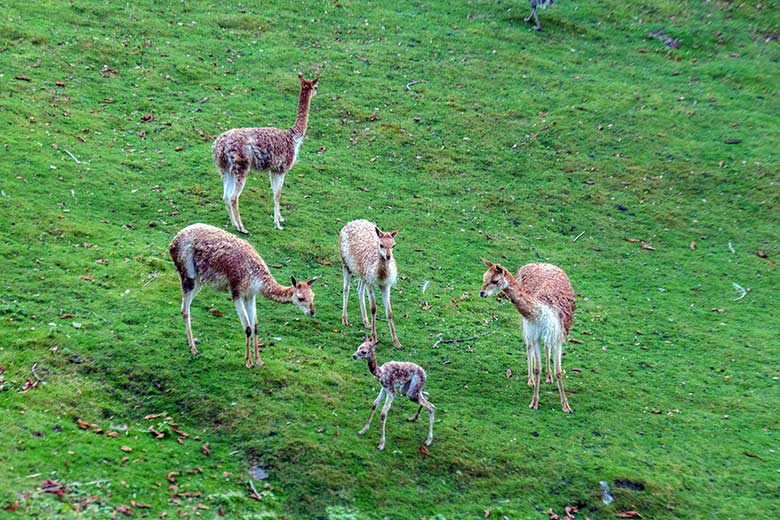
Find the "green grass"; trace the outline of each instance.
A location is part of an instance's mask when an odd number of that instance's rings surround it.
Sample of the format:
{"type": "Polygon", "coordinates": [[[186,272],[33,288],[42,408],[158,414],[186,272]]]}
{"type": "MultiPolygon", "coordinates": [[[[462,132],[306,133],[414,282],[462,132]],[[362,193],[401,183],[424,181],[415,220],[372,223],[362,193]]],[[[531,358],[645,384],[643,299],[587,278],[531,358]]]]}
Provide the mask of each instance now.
{"type": "Polygon", "coordinates": [[[578,518],[609,518],[630,509],[652,519],[773,518],[777,508],[780,352],[776,296],[780,250],[780,90],[777,80],[780,45],[780,12],[773,2],[560,2],[541,13],[541,34],[522,21],[528,5],[518,2],[276,2],[250,3],[9,2],[0,7],[0,172],[0,363],[4,384],[0,397],[0,504],[9,518],[107,517],[124,504],[132,515],[269,518],[484,518],[545,518],[542,511],[578,504],[578,518]],[[231,126],[291,126],[297,102],[297,70],[322,76],[305,143],[282,196],[286,231],[273,230],[267,177],[252,176],[241,200],[249,238],[282,281],[320,274],[314,321],[290,307],[259,301],[266,367],[251,371],[242,366],[243,336],[227,296],[207,289],[193,303],[193,326],[202,354],[190,357],[179,312],[179,281],[166,252],[171,236],[190,222],[229,225],[210,148],[213,137],[231,126]],[[356,437],[379,387],[362,364],[350,359],[365,331],[340,325],[341,279],[336,237],[341,225],[354,218],[372,218],[386,229],[401,228],[396,253],[402,277],[392,297],[403,352],[393,352],[384,320],[379,321],[379,360],[414,360],[426,369],[437,418],[429,457],[418,452],[425,425],[405,423],[414,406],[398,398],[389,414],[387,449],[377,452],[378,421],[365,437],[356,437]],[[515,269],[532,261],[550,261],[567,271],[579,296],[574,328],[564,361],[574,415],[561,414],[555,387],[544,386],[539,411],[531,411],[517,314],[509,303],[478,298],[483,266],[480,255],[515,269]],[[249,467],[266,469],[269,479],[253,481],[263,500],[248,498],[249,467]],[[675,51],[646,35],[659,27],[682,43],[675,51]],[[438,338],[462,338],[494,330],[474,341],[431,348],[438,338]],[[68,486],[61,497],[40,488],[47,478],[68,486]],[[599,480],[609,481],[616,502],[602,504],[599,480]],[[36,389],[20,392],[33,367],[41,381],[36,389]],[[164,416],[190,434],[180,445],[164,416]],[[639,483],[644,490],[620,488],[620,479],[639,483]],[[162,440],[147,432],[149,425],[168,433],[162,440]],[[92,432],[94,428],[119,432],[117,439],[92,432]],[[648,251],[625,238],[639,239],[656,248],[648,251]],[[739,301],[733,282],[750,289],[739,301]],[[76,419],[98,425],[83,431],[76,419]]]}

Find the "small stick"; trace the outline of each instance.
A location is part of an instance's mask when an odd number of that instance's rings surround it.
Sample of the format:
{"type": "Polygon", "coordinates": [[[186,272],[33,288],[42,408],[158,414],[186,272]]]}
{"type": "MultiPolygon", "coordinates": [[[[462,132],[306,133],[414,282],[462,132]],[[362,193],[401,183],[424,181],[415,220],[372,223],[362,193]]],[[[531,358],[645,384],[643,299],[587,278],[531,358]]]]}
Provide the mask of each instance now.
{"type": "Polygon", "coordinates": [[[573,239],[573,242],[576,242],[580,237],[584,235],[585,231],[582,232],[573,239]]]}
{"type": "Polygon", "coordinates": [[[78,160],[71,152],[66,149],[63,149],[64,152],[68,155],[78,164],[88,164],[88,162],[83,162],[78,160]]]}
{"type": "Polygon", "coordinates": [[[422,80],[413,80],[406,84],[405,90],[409,91],[411,90],[411,86],[421,83],[427,83],[428,81],[424,79],[420,79],[422,80]]]}
{"type": "Polygon", "coordinates": [[[436,348],[440,344],[454,344],[467,341],[473,340],[493,333],[498,329],[493,329],[488,331],[474,335],[470,337],[464,338],[460,338],[444,339],[440,337],[432,346],[431,348],[436,348]]]}
{"type": "Polygon", "coordinates": [[[254,495],[256,495],[258,498],[261,497],[261,496],[256,489],[253,483],[253,480],[249,478],[248,483],[250,488],[254,495]]]}
{"type": "Polygon", "coordinates": [[[34,363],[31,368],[31,372],[36,379],[36,380],[40,382],[41,380],[41,379],[38,375],[36,370],[37,364],[38,363],[34,363]]]}
{"type": "Polygon", "coordinates": [[[154,271],[150,276],[149,274],[147,281],[143,284],[143,288],[144,287],[148,286],[151,282],[155,280],[159,274],[158,271],[154,271]]]}
{"type": "Polygon", "coordinates": [[[735,251],[732,245],[732,242],[730,241],[728,241],[728,248],[731,253],[735,253],[735,251]]]}
{"type": "Polygon", "coordinates": [[[740,300],[746,296],[747,292],[747,290],[740,285],[736,283],[732,282],[733,287],[738,291],[740,292],[740,295],[733,301],[737,301],[740,300]]]}

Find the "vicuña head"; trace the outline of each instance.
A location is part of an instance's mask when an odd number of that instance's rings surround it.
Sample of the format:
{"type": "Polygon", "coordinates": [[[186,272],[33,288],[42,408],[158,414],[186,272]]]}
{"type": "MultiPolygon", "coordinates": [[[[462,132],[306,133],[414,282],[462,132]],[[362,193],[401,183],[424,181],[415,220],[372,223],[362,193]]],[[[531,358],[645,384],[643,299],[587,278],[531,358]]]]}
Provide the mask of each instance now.
{"type": "Polygon", "coordinates": [[[388,233],[382,231],[375,225],[375,231],[378,238],[378,251],[381,259],[389,261],[392,259],[392,250],[395,245],[395,238],[399,231],[400,230],[395,230],[388,233]]]}
{"type": "Polygon", "coordinates": [[[304,282],[297,282],[295,277],[291,275],[291,279],[293,290],[292,302],[305,314],[310,317],[315,317],[315,310],[313,301],[315,296],[311,288],[312,285],[317,281],[318,277],[316,277],[304,282]]]}
{"type": "Polygon", "coordinates": [[[364,359],[368,359],[370,357],[371,353],[379,343],[378,339],[372,339],[365,335],[363,342],[357,349],[353,355],[354,360],[364,359]]]}
{"type": "Polygon", "coordinates": [[[483,258],[482,261],[488,266],[488,270],[483,274],[483,284],[480,293],[480,297],[487,297],[498,293],[507,288],[509,284],[508,275],[508,271],[501,265],[493,263],[483,258]]]}
{"type": "Polygon", "coordinates": [[[317,91],[317,85],[319,80],[319,76],[312,80],[305,79],[303,73],[299,71],[298,75],[302,92],[310,91],[310,94],[312,97],[316,95],[317,91]]]}

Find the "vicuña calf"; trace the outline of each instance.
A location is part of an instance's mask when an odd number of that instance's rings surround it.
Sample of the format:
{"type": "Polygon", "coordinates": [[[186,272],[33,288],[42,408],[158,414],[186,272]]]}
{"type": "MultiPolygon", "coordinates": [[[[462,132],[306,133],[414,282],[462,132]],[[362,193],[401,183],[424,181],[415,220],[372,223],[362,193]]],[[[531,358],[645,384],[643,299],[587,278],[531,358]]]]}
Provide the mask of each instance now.
{"type": "Polygon", "coordinates": [[[352,359],[367,359],[369,371],[379,380],[382,387],[377,398],[373,404],[369,418],[365,426],[357,434],[364,435],[368,430],[374,414],[382,398],[386,396],[385,403],[380,413],[382,428],[381,439],[377,448],[382,451],[385,446],[385,426],[387,414],[398,389],[412,401],[420,405],[417,411],[408,421],[416,421],[422,409],[427,409],[429,416],[429,427],[428,436],[424,444],[429,447],[433,438],[433,428],[435,408],[433,404],[428,401],[428,393],[423,391],[426,381],[426,372],[418,365],[413,363],[390,361],[378,368],[375,353],[375,348],[378,342],[374,339],[365,338],[354,354],[352,359]]]}
{"type": "Polygon", "coordinates": [[[552,356],[563,412],[572,413],[563,387],[562,348],[571,328],[575,307],[574,293],[570,281],[563,270],[553,265],[545,263],[534,263],[523,266],[514,277],[504,266],[482,259],[488,268],[483,277],[483,283],[480,296],[485,297],[495,294],[503,290],[521,315],[523,335],[527,350],[529,379],[528,383],[534,387],[533,397],[529,406],[533,409],[538,409],[541,365],[541,346],[543,342],[546,356],[546,381],[551,384],[550,360],[552,356]]]}
{"type": "Polygon", "coordinates": [[[339,232],[339,245],[342,262],[343,276],[343,299],[342,324],[348,325],[347,310],[351,276],[356,274],[359,278],[357,287],[360,310],[364,325],[371,330],[371,338],[376,340],[376,307],[374,288],[378,286],[380,288],[393,342],[396,348],[402,348],[397,336],[393,321],[390,299],[390,292],[397,279],[397,266],[392,252],[398,230],[387,233],[383,232],[372,222],[362,219],[349,222],[339,232]],[[368,321],[365,299],[365,292],[368,292],[371,308],[371,322],[368,321]]]}
{"type": "Polygon", "coordinates": [[[223,182],[223,198],[232,223],[239,232],[248,233],[241,222],[238,201],[250,170],[269,171],[270,181],[274,199],[274,224],[277,229],[283,229],[283,219],[280,213],[280,198],[286,172],[292,167],[296,160],[306,132],[311,98],[316,94],[318,78],[307,81],[299,71],[300,88],[298,113],[293,127],[285,130],[276,128],[240,128],[229,130],[218,136],[213,145],[213,159],[222,176],[223,182]]]}
{"type": "Polygon", "coordinates": [[[264,364],[260,358],[256,306],[256,296],[260,295],[280,303],[293,303],[309,317],[315,316],[314,295],[311,286],[317,277],[302,283],[291,277],[292,287],[280,286],[272,276],[265,262],[250,244],[221,229],[203,224],[193,224],[181,230],[173,239],[169,247],[170,253],[180,277],[182,286],[182,300],[181,313],[185,322],[188,341],[193,355],[198,354],[191,327],[190,308],[192,301],[204,285],[229,294],[246,333],[246,347],[245,362],[247,367],[264,364]],[[254,362],[250,355],[250,340],[254,334],[254,362]]]}

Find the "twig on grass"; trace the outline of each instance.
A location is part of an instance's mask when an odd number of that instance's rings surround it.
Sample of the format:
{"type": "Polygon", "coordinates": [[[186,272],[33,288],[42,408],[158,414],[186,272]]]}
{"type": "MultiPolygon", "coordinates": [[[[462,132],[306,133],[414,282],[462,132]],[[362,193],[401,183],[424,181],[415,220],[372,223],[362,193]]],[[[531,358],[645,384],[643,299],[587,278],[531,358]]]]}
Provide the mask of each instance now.
{"type": "Polygon", "coordinates": [[[31,372],[34,377],[35,377],[38,382],[42,381],[42,380],[39,376],[36,370],[37,366],[37,363],[34,363],[31,368],[31,372]]]}
{"type": "Polygon", "coordinates": [[[421,80],[413,80],[408,83],[407,83],[405,88],[407,91],[411,91],[411,86],[421,83],[427,83],[428,81],[424,79],[419,79],[421,80]]]}
{"type": "Polygon", "coordinates": [[[729,239],[727,246],[728,244],[728,248],[731,253],[735,253],[735,249],[734,249],[731,241],[729,239]]]}
{"type": "Polygon", "coordinates": [[[78,160],[71,152],[66,149],[63,149],[64,152],[72,159],[78,164],[89,164],[89,161],[86,161],[86,162],[78,160]]]}
{"type": "Polygon", "coordinates": [[[573,242],[576,242],[579,238],[585,234],[585,231],[583,231],[573,239],[573,242]]]}
{"type": "Polygon", "coordinates": [[[142,287],[146,287],[153,281],[158,277],[159,273],[158,271],[155,271],[149,275],[147,280],[143,285],[142,287]]]}
{"type": "Polygon", "coordinates": [[[737,301],[740,300],[746,296],[747,292],[747,290],[740,285],[734,282],[732,282],[733,287],[741,294],[733,301],[737,301]]]}
{"type": "Polygon", "coordinates": [[[433,344],[431,348],[436,348],[440,344],[455,344],[476,339],[496,332],[497,328],[484,332],[465,338],[449,338],[447,339],[441,338],[441,334],[439,335],[439,339],[433,344]]]}

